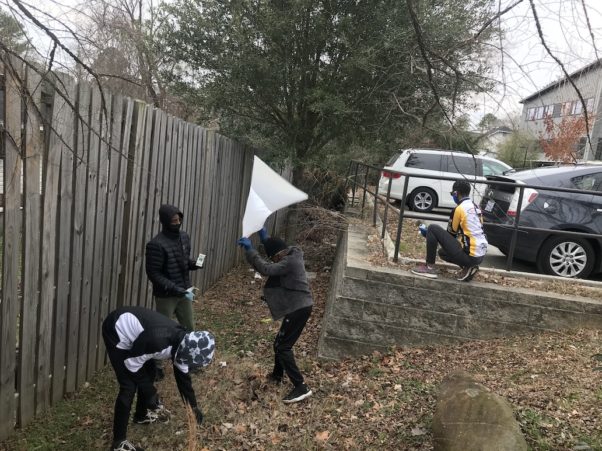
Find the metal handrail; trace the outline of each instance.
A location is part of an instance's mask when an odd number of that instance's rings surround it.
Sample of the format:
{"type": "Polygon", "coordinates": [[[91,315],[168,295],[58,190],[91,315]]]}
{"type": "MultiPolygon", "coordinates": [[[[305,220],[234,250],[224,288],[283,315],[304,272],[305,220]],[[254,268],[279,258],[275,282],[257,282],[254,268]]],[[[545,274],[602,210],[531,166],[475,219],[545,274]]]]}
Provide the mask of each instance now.
{"type": "MultiPolygon", "coordinates": [[[[406,199],[408,186],[410,177],[439,180],[462,181],[519,188],[519,198],[513,225],[501,224],[485,221],[489,226],[505,228],[511,228],[513,231],[507,257],[506,271],[511,271],[514,258],[514,253],[519,232],[535,231],[553,234],[591,238],[602,238],[602,234],[551,229],[523,226],[519,224],[525,189],[530,189],[577,194],[584,194],[598,196],[602,196],[602,192],[536,185],[496,180],[495,178],[480,180],[464,177],[441,177],[425,175],[413,175],[368,164],[351,159],[347,174],[346,183],[352,182],[352,206],[354,205],[356,189],[359,184],[357,179],[360,165],[366,169],[363,174],[363,187],[362,214],[365,206],[366,194],[371,194],[374,198],[373,226],[376,225],[377,210],[379,201],[383,202],[384,208],[381,238],[384,238],[385,234],[389,208],[393,208],[390,204],[391,198],[392,176],[389,180],[386,195],[379,194],[379,185],[377,182],[374,193],[368,187],[368,180],[370,169],[380,172],[385,171],[392,174],[398,174],[405,177],[402,199],[406,199]],[[354,177],[351,177],[352,169],[355,164],[354,177]]],[[[402,201],[400,206],[393,261],[397,262],[399,255],[399,246],[404,218],[419,219],[442,220],[443,215],[422,213],[418,215],[413,213],[405,213],[406,202],[402,201]]]]}

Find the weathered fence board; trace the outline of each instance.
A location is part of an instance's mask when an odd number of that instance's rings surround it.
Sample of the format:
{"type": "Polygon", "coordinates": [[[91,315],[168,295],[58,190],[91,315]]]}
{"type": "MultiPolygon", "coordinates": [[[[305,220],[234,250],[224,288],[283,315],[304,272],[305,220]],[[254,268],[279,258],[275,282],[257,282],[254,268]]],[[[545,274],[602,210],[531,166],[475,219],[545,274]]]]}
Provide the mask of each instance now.
{"type": "Polygon", "coordinates": [[[85,243],[82,299],[89,298],[86,304],[88,308],[87,331],[85,339],[85,350],[86,362],[81,364],[85,369],[86,381],[90,378],[94,371],[90,354],[95,354],[97,345],[98,315],[98,303],[99,295],[94,291],[95,285],[95,280],[100,272],[96,259],[99,255],[96,239],[96,217],[99,177],[99,151],[100,141],[101,97],[99,89],[95,86],[91,93],[91,105],[89,135],[89,142],[87,190],[85,230],[85,243]]]}
{"type": "Polygon", "coordinates": [[[128,238],[126,258],[127,262],[126,271],[126,283],[124,295],[125,303],[133,305],[140,305],[137,298],[134,297],[135,285],[139,279],[134,277],[134,273],[136,249],[136,232],[138,229],[138,220],[140,193],[140,180],[142,175],[143,161],[144,132],[147,115],[146,114],[147,105],[137,102],[135,106],[137,122],[129,143],[134,146],[130,151],[130,158],[133,158],[132,163],[132,178],[130,190],[129,215],[126,228],[128,238]]]}
{"type": "Polygon", "coordinates": [[[136,304],[146,307],[152,307],[147,301],[146,297],[147,291],[147,280],[145,272],[145,244],[150,238],[150,232],[146,220],[147,215],[153,215],[148,210],[149,177],[152,146],[151,140],[153,124],[153,107],[147,106],[145,113],[146,115],[143,144],[142,148],[135,151],[142,153],[142,163],[140,180],[138,222],[138,229],[136,233],[136,248],[134,256],[134,290],[132,294],[136,300],[136,304]]]}
{"type": "Polygon", "coordinates": [[[123,215],[123,210],[126,197],[127,150],[124,149],[123,142],[125,130],[127,127],[128,121],[131,117],[130,101],[119,96],[113,107],[114,118],[113,122],[111,138],[112,149],[111,156],[111,174],[115,171],[116,180],[115,185],[114,231],[111,235],[112,258],[111,267],[113,268],[109,294],[109,312],[114,310],[119,304],[117,296],[118,292],[119,276],[121,270],[120,263],[121,243],[123,215]]]}
{"type": "MultiPolygon", "coordinates": [[[[192,252],[192,258],[196,260],[198,254],[204,252],[200,247],[200,242],[199,237],[201,232],[200,227],[200,218],[202,215],[202,208],[200,198],[200,188],[202,181],[202,171],[200,167],[200,127],[193,125],[192,130],[193,136],[191,150],[191,174],[189,178],[189,185],[191,189],[190,207],[191,213],[188,229],[190,233],[192,252]]],[[[205,270],[199,269],[192,274],[192,282],[194,286],[199,287],[200,274],[205,270]]]]}
{"type": "Polygon", "coordinates": [[[71,264],[71,277],[67,355],[66,392],[72,392],[85,381],[85,363],[78,356],[85,355],[86,337],[88,322],[89,297],[82,297],[84,242],[86,207],[87,162],[88,156],[90,91],[87,83],[81,83],[77,86],[79,90],[78,99],[76,125],[75,129],[76,135],[75,159],[74,164],[74,195],[72,253],[71,264]]]}
{"type": "Polygon", "coordinates": [[[126,99],[123,108],[124,113],[123,122],[123,129],[121,142],[120,165],[120,193],[117,214],[116,227],[117,231],[114,249],[115,258],[118,258],[118,275],[115,280],[116,286],[114,292],[117,298],[117,306],[122,306],[125,302],[125,297],[127,274],[129,227],[129,213],[131,202],[128,201],[131,195],[132,171],[133,163],[132,159],[133,153],[129,152],[132,148],[131,141],[136,138],[131,135],[132,125],[137,122],[137,116],[138,104],[131,99],[126,99]]]}
{"type": "MultiPolygon", "coordinates": [[[[41,77],[31,69],[27,74],[26,111],[25,134],[27,138],[25,144],[23,213],[24,211],[24,268],[39,268],[41,263],[40,245],[41,233],[41,194],[40,177],[43,149],[43,135],[40,128],[42,124],[40,118],[39,111],[41,104],[41,77]]],[[[20,365],[26,370],[20,372],[17,387],[19,393],[18,424],[26,424],[35,416],[36,352],[36,334],[32,334],[29,330],[22,328],[19,334],[20,365]]],[[[28,271],[23,271],[23,297],[21,305],[21,318],[22,322],[37,330],[38,318],[38,304],[40,298],[39,271],[28,271]]]]}
{"type": "Polygon", "coordinates": [[[12,74],[12,70],[19,70],[20,66],[14,58],[5,68],[6,77],[5,88],[5,98],[6,112],[4,136],[5,149],[4,172],[5,195],[4,204],[4,223],[2,279],[1,327],[0,366],[0,434],[5,437],[13,428],[15,421],[15,384],[17,319],[19,302],[20,261],[20,236],[22,223],[20,181],[22,167],[21,150],[21,87],[15,79],[22,79],[22,73],[12,74]]]}
{"type": "Polygon", "coordinates": [[[50,134],[50,142],[46,159],[47,163],[44,171],[43,216],[42,241],[42,264],[40,302],[38,325],[37,370],[36,395],[36,414],[40,413],[50,405],[51,369],[50,359],[52,350],[52,326],[56,295],[57,231],[56,226],[58,217],[57,212],[59,188],[61,150],[61,137],[64,132],[65,123],[69,120],[71,108],[67,104],[64,98],[60,96],[55,96],[53,110],[56,120],[56,124],[50,134]]]}
{"type": "MultiPolygon", "coordinates": [[[[118,197],[119,175],[119,139],[121,135],[122,97],[113,97],[111,103],[111,112],[105,135],[107,139],[104,145],[104,149],[108,162],[107,175],[108,179],[107,190],[106,224],[105,228],[104,251],[103,277],[101,291],[101,310],[100,317],[104,319],[111,310],[113,298],[111,291],[112,282],[117,268],[114,257],[114,240],[116,216],[118,197]]],[[[97,355],[97,367],[103,366],[105,362],[104,344],[102,340],[102,332],[99,327],[99,351],[97,355]]]]}
{"type": "Polygon", "coordinates": [[[98,165],[95,232],[94,246],[95,246],[94,258],[96,274],[92,282],[92,301],[96,308],[92,311],[90,333],[90,353],[88,357],[88,372],[98,370],[97,360],[100,353],[104,354],[99,323],[103,317],[102,312],[106,307],[102,292],[104,279],[110,273],[110,266],[106,263],[105,248],[107,212],[109,157],[108,148],[112,101],[110,94],[106,93],[101,97],[100,110],[100,115],[96,129],[98,136],[98,165]]]}
{"type": "Polygon", "coordinates": [[[61,154],[60,171],[58,229],[58,257],[56,301],[56,309],[54,325],[54,340],[51,360],[52,366],[52,394],[51,403],[55,403],[62,398],[65,392],[65,384],[66,356],[68,334],[69,297],[70,275],[69,266],[63,267],[60,262],[68,262],[71,256],[72,230],[73,186],[74,144],[74,131],[75,117],[73,107],[76,102],[76,87],[74,82],[70,77],[63,76],[58,79],[58,84],[65,97],[65,120],[63,124],[57,124],[55,132],[60,136],[60,142],[59,149],[61,154]]]}
{"type": "MultiPolygon", "coordinates": [[[[162,169],[161,165],[164,154],[163,150],[161,146],[165,139],[165,114],[160,110],[154,110],[153,121],[152,151],[150,156],[148,189],[149,193],[146,210],[147,209],[145,230],[146,230],[145,240],[142,244],[145,251],[145,244],[155,235],[158,228],[158,211],[162,185],[162,169]]],[[[141,291],[143,289],[147,307],[152,308],[152,297],[151,284],[149,283],[145,274],[145,263],[146,255],[144,251],[143,257],[141,274],[142,280],[141,291]]]]}

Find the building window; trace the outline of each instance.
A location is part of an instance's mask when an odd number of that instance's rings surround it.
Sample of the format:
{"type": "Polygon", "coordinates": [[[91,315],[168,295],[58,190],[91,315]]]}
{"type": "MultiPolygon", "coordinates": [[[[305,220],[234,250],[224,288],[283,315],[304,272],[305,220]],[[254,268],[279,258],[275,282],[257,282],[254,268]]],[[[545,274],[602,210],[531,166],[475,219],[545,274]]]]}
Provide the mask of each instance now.
{"type": "Polygon", "coordinates": [[[543,119],[544,115],[544,107],[542,106],[540,107],[538,107],[536,111],[535,118],[536,120],[543,119]]]}
{"type": "Polygon", "coordinates": [[[559,103],[555,104],[554,103],[553,108],[552,117],[557,118],[561,116],[561,113],[562,105],[559,103]]]}
{"type": "Polygon", "coordinates": [[[582,100],[578,100],[573,102],[571,113],[573,115],[578,115],[582,114],[583,110],[583,105],[581,101],[582,100]]]}
{"type": "Polygon", "coordinates": [[[530,121],[531,121],[535,119],[536,108],[529,108],[527,111],[527,120],[530,121]]]}
{"type": "Polygon", "coordinates": [[[586,100],[587,109],[588,113],[593,113],[594,109],[594,99],[592,98],[590,98],[586,100]]]}
{"type": "Polygon", "coordinates": [[[572,108],[572,102],[564,102],[562,105],[562,109],[561,116],[568,116],[571,114],[572,108]]]}

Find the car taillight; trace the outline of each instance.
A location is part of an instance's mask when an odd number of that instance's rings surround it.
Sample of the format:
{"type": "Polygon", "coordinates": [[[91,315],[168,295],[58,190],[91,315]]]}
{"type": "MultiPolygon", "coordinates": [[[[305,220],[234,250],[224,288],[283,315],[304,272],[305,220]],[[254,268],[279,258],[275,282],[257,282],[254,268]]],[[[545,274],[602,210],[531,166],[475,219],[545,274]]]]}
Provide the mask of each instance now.
{"type": "Polygon", "coordinates": [[[397,173],[393,173],[386,171],[382,171],[382,177],[397,179],[401,177],[401,174],[397,173]]]}
{"type": "MultiPolygon", "coordinates": [[[[523,200],[521,206],[521,212],[529,205],[535,201],[539,193],[535,190],[530,188],[524,188],[523,200]]],[[[519,192],[515,191],[506,214],[510,217],[516,217],[518,204],[519,192]]]]}

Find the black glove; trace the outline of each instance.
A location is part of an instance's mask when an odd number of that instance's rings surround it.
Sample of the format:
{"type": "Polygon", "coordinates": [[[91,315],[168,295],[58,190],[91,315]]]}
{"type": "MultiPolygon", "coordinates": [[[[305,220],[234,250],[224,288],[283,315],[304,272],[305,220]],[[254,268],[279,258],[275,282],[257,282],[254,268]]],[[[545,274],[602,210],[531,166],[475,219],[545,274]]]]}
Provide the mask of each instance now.
{"type": "Polygon", "coordinates": [[[203,414],[200,408],[196,407],[193,409],[194,415],[195,413],[196,420],[198,425],[201,425],[203,421],[203,414]]]}

